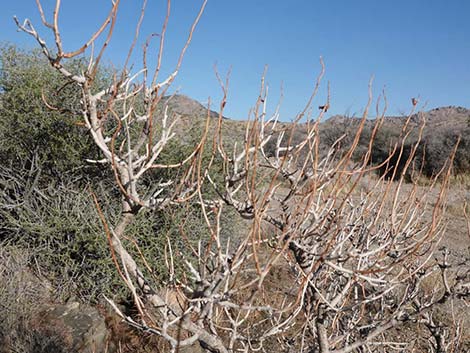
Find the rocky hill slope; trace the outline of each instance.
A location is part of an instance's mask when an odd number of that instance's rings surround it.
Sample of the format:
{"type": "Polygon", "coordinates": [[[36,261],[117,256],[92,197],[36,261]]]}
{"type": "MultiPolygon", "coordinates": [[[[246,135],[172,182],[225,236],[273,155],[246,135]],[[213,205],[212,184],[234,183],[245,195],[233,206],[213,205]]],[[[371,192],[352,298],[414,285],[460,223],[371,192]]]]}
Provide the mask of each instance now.
{"type": "MultiPolygon", "coordinates": [[[[470,109],[462,107],[447,106],[413,114],[410,119],[408,127],[410,131],[405,141],[405,151],[409,151],[419,138],[421,127],[423,127],[420,146],[417,152],[417,161],[426,176],[432,176],[439,172],[459,140],[459,144],[454,164],[456,174],[464,174],[470,171],[470,109]]],[[[188,137],[192,136],[194,142],[204,127],[204,122],[208,115],[207,108],[200,103],[184,95],[175,95],[171,97],[165,97],[163,103],[167,103],[170,109],[179,119],[175,129],[176,133],[181,136],[180,140],[188,142],[188,137]]],[[[320,125],[320,139],[323,151],[333,144],[338,138],[342,137],[341,147],[346,148],[351,144],[361,120],[360,118],[336,115],[325,119],[320,125]]],[[[404,116],[386,116],[382,121],[374,142],[372,159],[372,163],[380,163],[388,155],[391,145],[399,140],[401,132],[408,117],[404,116]]],[[[224,117],[222,124],[222,133],[226,146],[242,143],[245,135],[246,121],[231,119],[224,117]]],[[[377,121],[376,119],[367,119],[358,146],[355,152],[355,157],[360,159],[367,149],[373,128],[377,121]]],[[[292,142],[301,141],[306,135],[306,125],[300,123],[295,130],[292,142]]],[[[213,137],[217,127],[218,113],[214,111],[209,111],[210,122],[209,131],[213,137]]],[[[288,126],[289,122],[282,122],[277,125],[278,129],[288,126]]]]}

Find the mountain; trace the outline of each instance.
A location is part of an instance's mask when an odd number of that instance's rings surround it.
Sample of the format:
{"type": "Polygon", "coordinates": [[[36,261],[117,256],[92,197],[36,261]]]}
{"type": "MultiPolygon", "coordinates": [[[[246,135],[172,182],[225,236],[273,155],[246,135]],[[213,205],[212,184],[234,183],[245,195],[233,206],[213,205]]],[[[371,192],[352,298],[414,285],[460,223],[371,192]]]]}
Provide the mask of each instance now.
{"type": "MultiPolygon", "coordinates": [[[[170,110],[180,116],[201,117],[207,117],[208,112],[207,107],[203,105],[199,102],[185,95],[179,94],[168,96],[162,97],[162,103],[167,104],[170,110]]],[[[210,109],[209,114],[211,118],[219,118],[219,113],[210,109]]]]}
{"type": "MultiPolygon", "coordinates": [[[[413,114],[410,119],[409,126],[410,132],[403,144],[408,154],[411,150],[413,145],[418,141],[419,133],[424,121],[424,127],[418,152],[423,173],[428,176],[435,175],[442,168],[460,138],[460,142],[454,161],[454,170],[457,174],[470,172],[470,110],[463,107],[447,106],[413,114]]],[[[167,103],[170,110],[178,116],[179,120],[174,130],[183,142],[203,132],[208,109],[200,103],[184,95],[174,95],[163,99],[163,103],[167,103]]],[[[320,153],[326,152],[330,146],[342,136],[340,148],[348,148],[353,141],[361,118],[336,115],[331,117],[320,124],[320,153]]],[[[372,155],[372,163],[381,163],[382,159],[388,156],[390,145],[398,140],[407,118],[403,116],[389,116],[384,118],[374,140],[372,155]]],[[[245,136],[246,126],[246,121],[229,119],[224,117],[222,121],[222,137],[226,147],[242,144],[245,136]]],[[[360,159],[367,150],[376,119],[367,119],[353,158],[360,159]]],[[[209,138],[216,136],[217,125],[219,114],[214,111],[209,111],[209,138]]],[[[307,133],[305,124],[299,124],[296,128],[291,143],[296,144],[305,139],[307,133]]],[[[289,126],[289,122],[278,123],[277,129],[289,126]]],[[[287,133],[284,138],[289,138],[287,133]]]]}
{"type": "MultiPolygon", "coordinates": [[[[416,113],[412,115],[410,123],[414,125],[421,125],[423,121],[421,117],[424,117],[427,128],[448,129],[456,130],[468,127],[470,123],[470,109],[457,106],[449,106],[445,107],[440,107],[424,112],[416,113]]],[[[180,116],[193,117],[207,117],[207,107],[195,100],[183,94],[176,94],[171,96],[166,96],[162,98],[162,103],[167,104],[170,110],[180,116]]],[[[342,126],[347,125],[356,126],[359,122],[361,118],[336,115],[325,120],[322,124],[324,126],[342,126]]],[[[395,128],[402,127],[407,118],[406,116],[385,116],[384,121],[384,126],[395,128]]],[[[209,114],[211,118],[219,118],[219,112],[210,109],[209,114]]],[[[366,124],[370,126],[374,125],[375,119],[369,119],[366,124]]],[[[227,120],[233,120],[224,116],[223,118],[227,120]]]]}
{"type": "MultiPolygon", "coordinates": [[[[462,107],[448,106],[433,109],[429,111],[416,113],[411,116],[404,145],[404,157],[401,161],[405,161],[413,146],[420,140],[414,159],[422,169],[422,173],[427,176],[436,175],[442,169],[458,142],[458,146],[454,160],[454,174],[465,174],[470,172],[470,110],[462,107]],[[423,126],[421,140],[418,139],[423,126]]],[[[372,162],[378,164],[383,163],[389,154],[390,146],[401,140],[400,136],[408,117],[385,117],[375,137],[372,152],[372,162]]],[[[361,119],[341,116],[335,116],[322,123],[320,131],[325,146],[329,146],[342,136],[346,136],[342,141],[342,146],[347,147],[352,143],[356,131],[361,119]]],[[[357,158],[361,157],[367,150],[372,130],[378,120],[366,120],[356,152],[357,158]]]]}
{"type": "MultiPolygon", "coordinates": [[[[448,106],[446,107],[440,107],[424,112],[419,112],[412,115],[410,120],[410,124],[415,125],[421,125],[424,119],[425,125],[429,128],[447,129],[449,128],[458,129],[467,127],[470,122],[470,109],[456,106],[448,106]]],[[[357,125],[361,119],[357,117],[350,117],[339,115],[335,115],[324,121],[323,125],[357,125]]],[[[408,117],[406,116],[384,116],[384,126],[393,127],[403,126],[408,117]]],[[[375,123],[375,119],[371,119],[366,122],[366,125],[372,125],[375,123]]]]}

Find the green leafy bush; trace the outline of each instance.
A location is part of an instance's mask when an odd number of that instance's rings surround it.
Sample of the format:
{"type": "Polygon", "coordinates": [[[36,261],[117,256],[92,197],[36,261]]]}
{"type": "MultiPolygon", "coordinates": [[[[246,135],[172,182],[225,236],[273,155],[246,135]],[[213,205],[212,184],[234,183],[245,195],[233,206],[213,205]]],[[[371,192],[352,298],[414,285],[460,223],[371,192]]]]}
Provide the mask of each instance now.
{"type": "MultiPolygon", "coordinates": [[[[86,301],[98,302],[103,295],[125,301],[127,294],[112,259],[104,229],[91,195],[91,190],[95,193],[107,221],[113,225],[120,210],[120,194],[114,182],[113,173],[99,165],[86,163],[85,158],[99,158],[99,152],[90,138],[85,128],[76,125],[81,119],[79,93],[51,68],[38,51],[25,51],[5,44],[0,51],[0,247],[10,244],[29,251],[31,261],[51,282],[56,290],[55,296],[62,299],[75,295],[86,301]],[[44,100],[51,106],[47,107],[44,100]]],[[[166,266],[165,250],[170,240],[175,256],[175,269],[182,265],[180,254],[189,245],[182,240],[182,231],[193,245],[207,236],[207,229],[198,206],[181,208],[176,207],[169,211],[149,210],[140,213],[128,230],[124,242],[132,242],[132,247],[136,259],[142,259],[140,252],[144,255],[153,274],[152,278],[161,285],[168,279],[161,266],[166,266]]],[[[199,123],[194,123],[184,141],[174,138],[160,157],[160,163],[177,163],[189,155],[201,137],[204,119],[199,123]]],[[[176,177],[184,172],[184,168],[169,168],[150,173],[142,182],[150,188],[155,181],[176,177]]],[[[211,150],[207,147],[203,153],[203,168],[211,160],[211,150]]],[[[103,84],[109,80],[105,69],[95,84],[103,84]]],[[[224,227],[224,231],[233,233],[234,221],[224,219],[231,227],[224,227]]],[[[83,65],[82,60],[74,60],[70,65],[83,65]]],[[[216,181],[221,182],[220,176],[212,175],[216,181]]]]}
{"type": "MultiPolygon", "coordinates": [[[[37,50],[27,51],[22,50],[12,45],[4,45],[0,49],[0,162],[5,165],[10,165],[15,168],[35,168],[40,167],[45,175],[63,179],[70,176],[71,172],[79,168],[86,168],[83,162],[84,158],[92,158],[97,156],[97,149],[89,138],[85,128],[78,126],[81,120],[80,101],[80,92],[51,68],[49,64],[37,50]]],[[[73,60],[68,65],[79,66],[83,65],[83,60],[73,60]]],[[[103,72],[96,84],[107,80],[106,74],[103,72]]]]}

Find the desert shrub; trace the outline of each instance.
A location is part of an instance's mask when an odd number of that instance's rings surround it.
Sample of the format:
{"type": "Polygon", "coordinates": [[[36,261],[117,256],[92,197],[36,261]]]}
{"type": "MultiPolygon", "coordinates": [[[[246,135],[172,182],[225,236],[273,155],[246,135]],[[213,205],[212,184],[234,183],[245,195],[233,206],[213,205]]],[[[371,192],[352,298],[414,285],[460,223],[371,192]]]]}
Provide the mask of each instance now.
{"type": "MultiPolygon", "coordinates": [[[[441,128],[437,129],[425,126],[424,132],[414,157],[414,163],[405,177],[409,180],[413,171],[421,171],[422,175],[429,178],[435,176],[444,166],[460,138],[453,163],[453,173],[458,174],[464,174],[470,172],[470,129],[441,128]]],[[[377,131],[373,142],[370,161],[371,165],[380,166],[377,171],[379,175],[390,177],[395,173],[395,178],[399,177],[404,168],[404,165],[418,140],[421,123],[416,124],[412,122],[408,128],[409,134],[404,142],[400,136],[405,119],[387,119],[377,131]],[[403,147],[391,154],[395,145],[403,147]]],[[[320,131],[322,145],[326,148],[343,136],[339,146],[343,151],[351,146],[358,123],[358,119],[334,117],[330,120],[325,122],[320,131]]],[[[361,133],[358,144],[353,155],[353,161],[360,161],[367,151],[372,132],[374,121],[367,121],[361,133]]]]}
{"type": "MultiPolygon", "coordinates": [[[[360,118],[342,117],[334,117],[327,121],[320,128],[320,133],[322,150],[326,152],[335,142],[339,150],[339,155],[342,155],[351,148],[357,133],[361,120],[360,118]]],[[[391,146],[397,142],[399,133],[398,130],[381,126],[377,131],[373,140],[371,154],[369,161],[370,165],[378,165],[383,163],[389,156],[391,146]]],[[[359,139],[352,155],[352,161],[358,163],[363,161],[364,157],[368,151],[376,121],[374,120],[366,120],[363,127],[360,131],[359,139]]],[[[379,170],[379,174],[383,174],[384,170],[379,170]]],[[[406,161],[407,156],[403,157],[406,161]]]]}
{"type": "Polygon", "coordinates": [[[349,145],[352,141],[353,136],[352,135],[356,130],[359,120],[359,119],[351,117],[345,116],[333,116],[324,122],[321,127],[320,131],[320,135],[322,140],[322,144],[326,147],[331,146],[340,138],[344,136],[342,143],[344,145],[349,145]]]}
{"type": "MultiPolygon", "coordinates": [[[[70,84],[54,70],[50,66],[37,50],[28,51],[22,50],[12,45],[3,45],[0,50],[0,162],[5,165],[10,165],[15,168],[34,168],[40,166],[43,174],[56,178],[67,178],[73,170],[86,168],[91,169],[83,163],[84,158],[92,158],[97,156],[97,148],[91,143],[91,139],[87,136],[85,128],[79,126],[81,119],[81,113],[79,107],[80,94],[76,87],[70,84]],[[46,100],[51,107],[45,106],[46,100]]],[[[77,59],[71,61],[69,65],[75,67],[83,66],[83,60],[77,59]]],[[[100,80],[107,81],[105,70],[96,82],[99,86],[100,80]]],[[[96,171],[96,165],[91,168],[96,171]]]]}
{"type": "MultiPolygon", "coordinates": [[[[96,301],[99,290],[104,290],[108,293],[115,293],[114,288],[120,281],[114,276],[105,239],[102,235],[102,228],[89,191],[76,189],[72,183],[42,187],[36,186],[32,189],[27,177],[14,171],[3,169],[0,181],[4,186],[0,198],[0,226],[3,230],[0,240],[4,243],[12,244],[23,249],[28,249],[33,255],[35,261],[57,290],[55,295],[63,299],[75,292],[84,299],[96,301]],[[110,273],[109,277],[102,276],[110,273]]],[[[109,202],[112,196],[104,186],[98,192],[103,203],[109,202]]],[[[106,205],[106,213],[111,218],[116,211],[106,205]]]]}
{"type": "Polygon", "coordinates": [[[444,166],[448,157],[454,149],[458,141],[459,141],[454,160],[454,174],[462,174],[470,172],[470,136],[469,138],[470,129],[468,128],[462,131],[446,130],[439,133],[435,133],[431,132],[423,139],[423,143],[420,145],[419,152],[417,156],[419,162],[423,170],[423,174],[429,177],[436,175],[444,166]]]}
{"type": "MultiPolygon", "coordinates": [[[[95,191],[106,218],[111,224],[120,210],[112,205],[119,205],[120,194],[114,182],[114,174],[98,165],[85,163],[86,158],[96,158],[98,151],[84,128],[76,125],[80,120],[79,99],[80,95],[76,87],[67,83],[49,64],[38,51],[25,51],[10,45],[4,45],[0,50],[0,228],[0,243],[7,243],[23,249],[34,250],[31,255],[56,288],[56,296],[63,299],[75,294],[86,301],[98,302],[100,294],[122,299],[126,297],[112,260],[102,224],[89,191],[95,191]],[[47,101],[54,109],[46,106],[43,95],[47,101]]],[[[170,238],[178,252],[177,238],[183,219],[187,221],[189,237],[200,237],[203,226],[202,219],[197,213],[198,208],[173,210],[171,214],[160,211],[144,212],[128,232],[128,239],[138,244],[141,251],[148,255],[150,267],[158,273],[165,260],[161,252],[170,238]]],[[[160,157],[162,163],[177,163],[187,155],[198,142],[203,124],[195,124],[183,143],[177,139],[171,140],[171,148],[164,151],[160,157]]],[[[141,181],[150,187],[155,180],[174,178],[185,172],[183,168],[158,169],[141,181]]],[[[106,69],[96,80],[97,85],[107,80],[106,69]]],[[[207,164],[211,156],[211,150],[205,149],[203,161],[207,164]]],[[[84,63],[79,59],[71,61],[68,65],[79,66],[84,63]]],[[[163,279],[155,274],[156,281],[163,279]]]]}
{"type": "MultiPolygon", "coordinates": [[[[22,249],[27,249],[32,253],[32,257],[56,289],[55,296],[64,299],[76,295],[85,301],[98,302],[102,294],[124,301],[127,295],[123,288],[120,277],[114,266],[106,237],[89,189],[78,190],[72,183],[47,188],[28,190],[28,181],[11,171],[0,173],[0,184],[4,185],[3,192],[0,196],[0,229],[0,244],[11,244],[22,249]]],[[[196,244],[199,238],[203,237],[205,228],[199,207],[174,208],[170,211],[150,210],[141,213],[126,233],[125,242],[131,243],[130,247],[137,259],[143,253],[157,283],[167,280],[166,275],[164,250],[170,240],[175,254],[175,268],[179,266],[181,257],[177,256],[183,249],[182,232],[196,244]]],[[[106,218],[112,224],[120,210],[113,205],[119,205],[119,197],[105,185],[95,185],[94,191],[99,199],[100,207],[106,218]]],[[[225,232],[232,232],[232,227],[226,227],[225,232]]],[[[234,224],[227,217],[224,222],[234,224]]]]}
{"type": "Polygon", "coordinates": [[[462,174],[466,174],[470,173],[470,128],[466,128],[460,135],[460,139],[454,162],[454,167],[457,173],[462,174]]]}
{"type": "MultiPolygon", "coordinates": [[[[31,251],[32,259],[53,284],[56,298],[64,300],[71,296],[77,296],[84,301],[99,302],[102,298],[102,294],[125,302],[127,294],[113,262],[103,227],[92,198],[91,191],[96,193],[101,209],[109,223],[113,224],[120,211],[120,195],[111,172],[102,173],[102,178],[98,178],[92,174],[77,180],[74,171],[63,171],[59,177],[43,172],[45,164],[54,163],[54,160],[37,159],[33,168],[15,168],[12,163],[0,165],[0,244],[11,244],[17,247],[31,251]]],[[[133,253],[138,259],[141,251],[145,255],[149,266],[152,270],[154,280],[162,285],[167,278],[162,268],[166,260],[162,250],[171,242],[176,255],[182,251],[181,231],[195,241],[203,236],[204,222],[198,206],[193,207],[175,208],[170,211],[150,210],[141,213],[126,234],[125,242],[132,242],[133,253]]],[[[190,144],[198,141],[200,131],[194,131],[194,135],[187,136],[192,140],[182,144],[175,139],[171,144],[172,148],[165,150],[160,159],[164,163],[176,163],[191,150],[190,144]]],[[[184,173],[184,168],[169,168],[150,173],[143,181],[150,188],[153,183],[164,178],[175,178],[184,173]]],[[[28,153],[26,145],[17,144],[8,158],[20,160],[28,153]]],[[[203,165],[207,164],[211,157],[211,152],[208,148],[203,155],[203,165]]],[[[76,168],[86,169],[86,163],[77,157],[76,168]]],[[[181,256],[175,256],[175,267],[180,266],[181,256]]],[[[8,134],[14,132],[8,130],[12,126],[6,126],[2,133],[8,134]]],[[[236,223],[225,217],[224,222],[231,225],[236,223]]],[[[225,232],[231,232],[234,227],[224,227],[225,232]]],[[[215,181],[221,176],[214,175],[215,181]]],[[[58,155],[50,156],[58,160],[58,155]]],[[[66,164],[59,167],[66,168],[66,164]]]]}
{"type": "MultiPolygon", "coordinates": [[[[396,180],[400,179],[402,174],[406,167],[406,164],[413,150],[414,144],[406,141],[403,145],[398,148],[394,149],[393,142],[390,138],[389,142],[380,135],[379,136],[379,140],[374,142],[374,145],[372,149],[371,162],[372,165],[378,166],[377,172],[380,176],[384,176],[389,179],[393,177],[396,180]]],[[[406,169],[405,174],[405,180],[410,180],[412,174],[415,169],[414,165],[410,168],[406,169]]]]}

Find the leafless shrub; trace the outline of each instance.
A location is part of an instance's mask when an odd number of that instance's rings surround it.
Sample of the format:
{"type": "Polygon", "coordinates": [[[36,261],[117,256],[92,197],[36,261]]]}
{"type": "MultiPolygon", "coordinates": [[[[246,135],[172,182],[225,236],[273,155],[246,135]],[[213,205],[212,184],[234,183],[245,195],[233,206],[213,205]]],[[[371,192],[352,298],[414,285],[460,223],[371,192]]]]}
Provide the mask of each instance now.
{"type": "MultiPolygon", "coordinates": [[[[160,34],[160,48],[154,73],[150,75],[144,46],[144,68],[132,75],[125,67],[109,88],[96,92],[91,89],[95,73],[113,32],[119,0],[113,2],[109,16],[96,33],[79,50],[64,52],[58,23],[60,4],[57,0],[52,22],[48,22],[39,1],[38,5],[44,25],[53,31],[55,42],[55,53],[46,44],[29,20],[18,24],[19,29],[33,36],[52,65],[81,89],[84,122],[104,158],[89,162],[109,164],[122,195],[121,216],[115,224],[110,224],[100,209],[100,200],[95,196],[94,201],[101,218],[117,270],[131,293],[139,313],[136,318],[128,316],[109,298],[109,303],[124,320],[140,330],[157,335],[167,341],[173,351],[197,343],[209,352],[264,351],[270,347],[284,350],[346,353],[359,350],[382,351],[389,349],[406,350],[409,344],[392,335],[393,329],[421,320],[434,336],[434,322],[428,313],[438,304],[469,295],[466,275],[451,284],[447,277],[448,265],[446,259],[432,260],[443,230],[442,220],[450,163],[438,173],[442,186],[434,199],[415,184],[405,185],[404,174],[412,169],[411,162],[420,141],[412,145],[408,158],[403,157],[404,143],[412,131],[406,123],[398,141],[389,154],[404,165],[401,170],[391,168],[392,178],[372,178],[369,163],[372,145],[383,115],[379,114],[367,148],[359,162],[353,163],[352,159],[368,114],[367,108],[348,149],[342,154],[337,147],[341,139],[335,141],[324,155],[320,155],[319,123],[330,102],[326,102],[316,119],[307,114],[321,82],[323,70],[305,108],[292,124],[280,126],[278,110],[271,116],[267,116],[268,91],[263,79],[251,120],[246,123],[244,141],[236,146],[225,146],[220,132],[228,85],[219,78],[225,96],[221,100],[217,135],[208,136],[209,115],[201,140],[188,156],[171,165],[158,163],[161,153],[175,136],[172,130],[176,123],[165,105],[160,109],[159,103],[178,72],[185,52],[204,7],[204,3],[189,33],[173,74],[159,82],[159,76],[168,14],[160,34]],[[195,243],[187,241],[187,251],[177,251],[169,240],[164,250],[168,279],[160,291],[152,285],[152,268],[140,268],[138,261],[123,244],[127,228],[143,209],[160,209],[189,202],[199,203],[207,229],[206,236],[195,243]],[[226,208],[233,208],[248,224],[245,237],[237,241],[221,238],[221,217],[226,208]],[[86,72],[70,72],[63,66],[63,61],[86,52],[103,35],[104,45],[92,51],[86,72]],[[183,171],[178,179],[159,180],[150,185],[141,183],[142,178],[153,170],[179,167],[183,171]],[[440,282],[430,293],[422,290],[423,280],[435,273],[440,273],[440,282]],[[280,268],[289,268],[282,283],[276,287],[268,279],[280,268]],[[216,156],[222,163],[223,180],[217,183],[213,173],[216,156]],[[297,141],[295,133],[298,123],[306,120],[304,137],[297,141]],[[183,273],[176,273],[174,265],[176,256],[183,260],[185,267],[183,273]],[[210,158],[203,163],[203,150],[212,145],[210,158]],[[209,197],[203,190],[212,185],[216,196],[209,197]]],[[[389,168],[391,157],[381,164],[389,168]]],[[[460,336],[456,333],[450,341],[457,342],[460,336]]],[[[181,239],[191,238],[182,231],[181,239]]]]}

